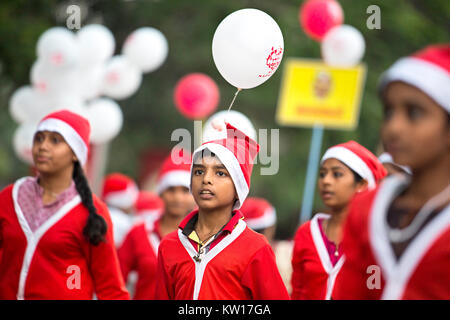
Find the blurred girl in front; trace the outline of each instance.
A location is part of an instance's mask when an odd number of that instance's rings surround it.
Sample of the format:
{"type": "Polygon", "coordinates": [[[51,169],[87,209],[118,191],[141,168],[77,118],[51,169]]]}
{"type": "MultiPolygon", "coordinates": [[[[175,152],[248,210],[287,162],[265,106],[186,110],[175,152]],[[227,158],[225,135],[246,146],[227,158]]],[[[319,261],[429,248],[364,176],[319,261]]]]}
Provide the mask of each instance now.
{"type": "Polygon", "coordinates": [[[390,153],[397,164],[409,167],[413,175],[393,175],[385,179],[379,188],[355,200],[349,215],[344,234],[346,261],[336,285],[336,299],[403,299],[407,300],[440,299],[450,300],[450,115],[450,44],[428,47],[411,56],[400,59],[381,77],[380,95],[385,108],[381,134],[385,150],[390,153]]]}

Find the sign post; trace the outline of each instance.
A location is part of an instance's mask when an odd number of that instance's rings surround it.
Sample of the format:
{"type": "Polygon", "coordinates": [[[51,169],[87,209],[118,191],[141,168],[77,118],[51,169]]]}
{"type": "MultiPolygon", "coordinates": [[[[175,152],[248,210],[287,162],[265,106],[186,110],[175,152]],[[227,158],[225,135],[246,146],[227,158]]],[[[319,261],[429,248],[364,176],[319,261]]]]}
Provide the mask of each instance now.
{"type": "Polygon", "coordinates": [[[366,75],[366,65],[360,64],[351,68],[337,68],[326,65],[321,60],[288,58],[284,65],[283,75],[276,117],[277,121],[280,125],[313,128],[301,211],[300,216],[300,223],[307,221],[311,217],[314,199],[314,193],[322,143],[323,132],[325,128],[331,129],[352,130],[358,126],[360,104],[366,75]]]}

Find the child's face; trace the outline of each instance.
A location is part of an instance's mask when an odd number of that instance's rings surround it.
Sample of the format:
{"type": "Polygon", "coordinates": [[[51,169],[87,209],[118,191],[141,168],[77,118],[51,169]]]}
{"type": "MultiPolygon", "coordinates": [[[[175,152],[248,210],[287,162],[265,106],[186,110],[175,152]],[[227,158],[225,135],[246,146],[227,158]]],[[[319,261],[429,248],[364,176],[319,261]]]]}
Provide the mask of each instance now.
{"type": "Polygon", "coordinates": [[[50,174],[59,172],[67,169],[73,166],[73,162],[77,160],[72,150],[59,133],[46,131],[41,131],[36,133],[33,140],[32,153],[34,163],[37,170],[41,173],[46,173],[50,174]]]}
{"type": "Polygon", "coordinates": [[[194,200],[188,188],[181,186],[174,186],[168,188],[162,192],[161,197],[164,202],[164,208],[165,214],[168,214],[172,216],[183,217],[188,213],[193,210],[195,205],[194,200]]]}
{"type": "Polygon", "coordinates": [[[442,108],[427,95],[418,89],[403,82],[393,82],[387,86],[383,99],[384,107],[384,119],[381,131],[382,140],[386,151],[390,153],[396,163],[409,166],[413,169],[418,169],[425,168],[433,164],[434,160],[448,154],[450,145],[450,132],[448,123],[448,116],[445,110],[442,108]]]}
{"type": "Polygon", "coordinates": [[[348,167],[338,160],[333,158],[331,158],[324,161],[320,168],[319,173],[318,185],[321,198],[324,204],[328,207],[334,209],[340,209],[346,207],[351,200],[355,192],[362,191],[367,187],[367,183],[364,179],[360,182],[356,183],[354,174],[348,167]]]}
{"type": "Polygon", "coordinates": [[[232,207],[237,198],[234,184],[228,171],[216,156],[205,156],[198,159],[193,165],[192,183],[191,186],[194,199],[200,209],[208,210],[220,208],[224,208],[228,206],[232,207]]]}

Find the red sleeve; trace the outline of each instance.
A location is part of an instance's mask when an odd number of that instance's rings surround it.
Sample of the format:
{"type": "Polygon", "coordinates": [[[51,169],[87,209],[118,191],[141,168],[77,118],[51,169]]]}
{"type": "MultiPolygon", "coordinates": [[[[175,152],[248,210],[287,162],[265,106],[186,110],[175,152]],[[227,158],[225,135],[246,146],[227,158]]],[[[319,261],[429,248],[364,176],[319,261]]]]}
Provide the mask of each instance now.
{"type": "Polygon", "coordinates": [[[99,201],[94,201],[99,215],[101,215],[105,220],[107,224],[107,232],[105,236],[105,241],[96,246],[87,244],[87,250],[90,250],[90,269],[94,284],[96,296],[100,300],[126,300],[130,299],[129,294],[125,286],[121,272],[116,250],[114,244],[111,218],[110,217],[107,207],[99,201]]]}
{"type": "Polygon", "coordinates": [[[155,296],[155,300],[170,300],[174,299],[174,296],[171,283],[170,278],[166,270],[164,259],[163,257],[164,255],[162,248],[164,242],[161,242],[158,252],[158,260],[156,278],[155,296]]]}
{"type": "Polygon", "coordinates": [[[124,281],[126,282],[129,272],[133,270],[136,270],[137,260],[135,249],[136,248],[134,238],[136,227],[128,233],[125,239],[120,247],[117,251],[117,253],[124,281]]]}
{"type": "Polygon", "coordinates": [[[276,263],[275,256],[269,244],[267,244],[255,253],[244,272],[241,280],[243,285],[249,289],[254,300],[289,300],[289,295],[278,270],[276,263]]]}
{"type": "Polygon", "coordinates": [[[368,215],[370,211],[373,196],[367,193],[361,197],[355,197],[350,206],[349,213],[344,226],[344,233],[341,246],[345,255],[345,261],[337,277],[332,298],[338,300],[360,300],[377,299],[381,290],[370,290],[367,285],[367,281],[370,275],[367,272],[367,268],[373,261],[370,256],[370,245],[368,242],[368,215]]]}
{"type": "Polygon", "coordinates": [[[301,249],[304,242],[304,235],[303,228],[302,226],[297,229],[294,241],[294,246],[292,258],[292,271],[293,269],[291,281],[292,289],[291,299],[296,300],[300,299],[303,295],[302,293],[304,289],[304,285],[302,279],[304,279],[304,266],[302,262],[302,258],[301,249]]]}

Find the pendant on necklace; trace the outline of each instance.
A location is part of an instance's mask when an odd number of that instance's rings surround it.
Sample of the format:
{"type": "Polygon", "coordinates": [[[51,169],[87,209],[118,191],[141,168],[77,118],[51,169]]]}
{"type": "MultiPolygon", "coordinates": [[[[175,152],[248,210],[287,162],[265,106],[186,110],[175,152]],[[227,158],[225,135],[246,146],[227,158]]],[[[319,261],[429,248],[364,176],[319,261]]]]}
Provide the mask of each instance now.
{"type": "Polygon", "coordinates": [[[197,254],[192,257],[196,262],[201,262],[202,259],[201,256],[202,255],[204,250],[203,249],[202,247],[198,252],[197,254]]]}

